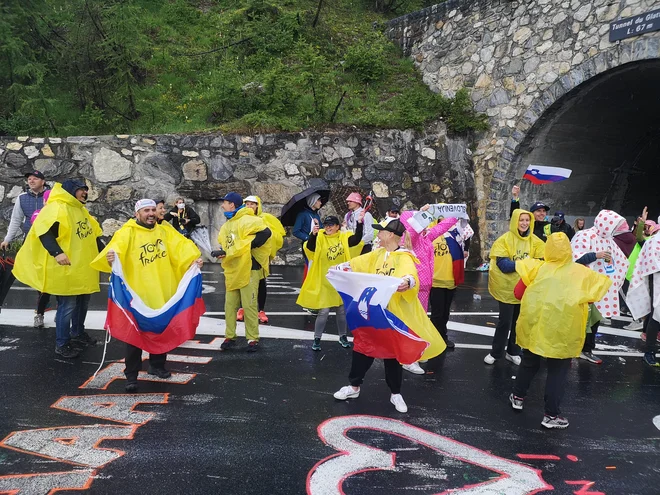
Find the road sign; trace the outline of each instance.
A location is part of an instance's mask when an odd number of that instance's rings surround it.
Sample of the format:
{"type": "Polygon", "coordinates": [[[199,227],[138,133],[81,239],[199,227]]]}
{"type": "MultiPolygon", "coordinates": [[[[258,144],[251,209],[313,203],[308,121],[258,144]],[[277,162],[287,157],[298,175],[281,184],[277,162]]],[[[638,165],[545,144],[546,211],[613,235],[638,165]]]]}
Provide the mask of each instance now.
{"type": "Polygon", "coordinates": [[[609,41],[613,42],[650,32],[660,30],[660,9],[656,10],[631,17],[615,21],[610,23],[609,41]]]}

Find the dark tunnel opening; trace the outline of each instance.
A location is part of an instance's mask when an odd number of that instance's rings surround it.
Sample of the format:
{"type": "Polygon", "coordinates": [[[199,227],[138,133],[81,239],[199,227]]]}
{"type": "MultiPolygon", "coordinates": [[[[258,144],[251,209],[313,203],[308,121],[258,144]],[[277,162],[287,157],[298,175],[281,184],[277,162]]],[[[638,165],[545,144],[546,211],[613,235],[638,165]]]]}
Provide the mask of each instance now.
{"type": "Polygon", "coordinates": [[[563,167],[573,170],[571,178],[559,183],[537,186],[525,181],[521,184],[523,207],[537,200],[548,202],[553,212],[560,209],[568,216],[594,217],[602,208],[612,209],[627,217],[637,217],[645,206],[649,206],[649,218],[656,219],[660,211],[660,59],[630,63],[608,71],[585,82],[554,103],[535,124],[526,137],[513,168],[512,183],[521,177],[529,164],[563,167]]]}

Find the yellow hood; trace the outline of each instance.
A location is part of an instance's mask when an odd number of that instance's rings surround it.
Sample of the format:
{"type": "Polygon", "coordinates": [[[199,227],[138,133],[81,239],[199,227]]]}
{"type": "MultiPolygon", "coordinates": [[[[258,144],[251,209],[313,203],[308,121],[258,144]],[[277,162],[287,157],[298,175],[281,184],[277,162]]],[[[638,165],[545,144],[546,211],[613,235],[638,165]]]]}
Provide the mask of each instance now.
{"type": "Polygon", "coordinates": [[[570,241],[564,232],[558,232],[548,236],[545,246],[545,253],[544,257],[545,261],[558,263],[559,264],[564,265],[572,261],[572,251],[570,241]]]}
{"type": "Polygon", "coordinates": [[[533,235],[534,227],[534,217],[532,213],[528,211],[521,209],[517,209],[513,211],[510,221],[509,230],[518,238],[522,240],[527,240],[529,235],[533,235]],[[521,236],[518,229],[518,225],[519,219],[522,214],[526,214],[529,215],[530,219],[528,234],[527,236],[521,236]]]}

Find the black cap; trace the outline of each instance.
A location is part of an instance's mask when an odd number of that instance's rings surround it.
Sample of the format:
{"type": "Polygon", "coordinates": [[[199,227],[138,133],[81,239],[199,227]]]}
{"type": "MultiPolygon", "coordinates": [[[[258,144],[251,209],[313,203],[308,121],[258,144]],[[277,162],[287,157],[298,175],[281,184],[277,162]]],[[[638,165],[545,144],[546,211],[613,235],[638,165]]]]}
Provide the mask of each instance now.
{"type": "Polygon", "coordinates": [[[28,173],[26,173],[23,175],[27,178],[30,176],[34,176],[42,180],[46,180],[44,175],[41,171],[35,170],[28,173]]]}
{"type": "Polygon", "coordinates": [[[535,202],[530,209],[530,212],[534,213],[533,212],[540,209],[544,209],[547,211],[551,210],[550,209],[550,207],[541,202],[535,202]]]}
{"type": "Polygon", "coordinates": [[[334,216],[330,215],[332,216],[327,216],[323,219],[322,223],[325,227],[327,224],[328,226],[333,225],[339,225],[341,224],[338,218],[339,217],[334,216]]]}
{"type": "Polygon", "coordinates": [[[392,204],[389,210],[388,211],[399,213],[400,213],[400,206],[396,205],[397,204],[392,204]]]}
{"type": "Polygon", "coordinates": [[[373,224],[373,228],[376,230],[381,230],[391,232],[400,237],[404,234],[406,230],[404,224],[398,219],[393,219],[384,226],[380,224],[373,224]]]}

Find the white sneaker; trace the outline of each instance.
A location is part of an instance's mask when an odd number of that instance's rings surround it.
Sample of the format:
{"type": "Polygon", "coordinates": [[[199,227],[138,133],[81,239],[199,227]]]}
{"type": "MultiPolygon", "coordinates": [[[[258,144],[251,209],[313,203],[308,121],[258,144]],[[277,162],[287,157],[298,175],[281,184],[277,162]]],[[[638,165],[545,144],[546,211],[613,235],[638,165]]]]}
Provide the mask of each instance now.
{"type": "Polygon", "coordinates": [[[638,320],[633,320],[632,322],[622,328],[625,330],[641,330],[644,326],[642,321],[638,320]]]}
{"type": "Polygon", "coordinates": [[[519,356],[513,356],[507,353],[506,352],[505,359],[511,362],[515,365],[517,365],[517,366],[521,364],[521,357],[519,356]]]}
{"type": "Polygon", "coordinates": [[[406,413],[408,410],[408,408],[401,394],[392,394],[391,397],[390,401],[395,407],[398,412],[402,413],[406,413]]]}
{"type": "Polygon", "coordinates": [[[34,317],[34,328],[44,328],[44,316],[39,314],[36,314],[34,317]]]}
{"type": "Polygon", "coordinates": [[[602,317],[602,318],[599,323],[602,325],[607,326],[611,326],[611,319],[609,318],[602,317]]]}
{"type": "Polygon", "coordinates": [[[338,391],[334,394],[334,398],[338,400],[345,400],[355,398],[359,398],[360,390],[354,390],[352,386],[344,386],[338,391]]]}
{"type": "Polygon", "coordinates": [[[484,363],[491,365],[495,363],[496,359],[490,354],[488,354],[484,359],[484,363]]]}
{"type": "Polygon", "coordinates": [[[413,363],[409,365],[402,365],[403,369],[414,374],[416,374],[420,375],[425,374],[425,370],[420,367],[418,363],[413,363]]]}

